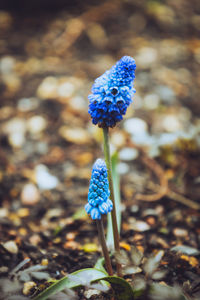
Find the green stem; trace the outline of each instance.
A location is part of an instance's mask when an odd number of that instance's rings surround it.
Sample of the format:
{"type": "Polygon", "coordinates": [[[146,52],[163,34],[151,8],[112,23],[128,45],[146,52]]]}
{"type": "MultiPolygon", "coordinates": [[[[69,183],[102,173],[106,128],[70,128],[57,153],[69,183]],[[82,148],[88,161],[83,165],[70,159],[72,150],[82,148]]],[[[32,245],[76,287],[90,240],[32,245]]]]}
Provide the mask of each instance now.
{"type": "Polygon", "coordinates": [[[102,219],[98,220],[96,220],[97,227],[98,231],[99,241],[101,245],[103,254],[105,259],[106,268],[108,272],[108,273],[111,277],[113,274],[113,272],[110,259],[109,254],[106,243],[105,238],[103,224],[102,219]]]}
{"type": "MultiPolygon", "coordinates": [[[[108,127],[104,127],[103,129],[104,141],[104,150],[105,160],[107,168],[108,173],[108,177],[110,192],[110,196],[111,200],[113,203],[113,210],[111,211],[112,225],[113,229],[114,241],[115,250],[118,254],[120,251],[119,238],[119,234],[118,230],[116,214],[116,207],[115,203],[113,187],[112,174],[111,162],[110,153],[109,140],[109,136],[108,131],[109,131],[108,127]]],[[[121,264],[117,263],[117,275],[121,277],[122,277],[122,275],[121,264]]]]}

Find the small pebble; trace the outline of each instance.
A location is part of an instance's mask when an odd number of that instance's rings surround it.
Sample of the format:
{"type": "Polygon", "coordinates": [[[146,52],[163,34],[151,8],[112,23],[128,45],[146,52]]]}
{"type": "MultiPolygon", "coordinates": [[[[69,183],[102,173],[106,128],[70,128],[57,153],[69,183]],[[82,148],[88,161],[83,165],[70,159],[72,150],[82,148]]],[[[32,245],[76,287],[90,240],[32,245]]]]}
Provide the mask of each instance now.
{"type": "Polygon", "coordinates": [[[136,159],[138,157],[138,153],[139,154],[137,149],[129,148],[126,148],[122,149],[119,153],[119,158],[122,160],[128,161],[136,159]]]}
{"type": "Polygon", "coordinates": [[[73,241],[75,239],[76,235],[74,232],[70,232],[66,234],[66,240],[71,241],[73,241]]]}
{"type": "Polygon", "coordinates": [[[64,245],[63,247],[66,249],[70,249],[75,250],[80,248],[80,244],[75,241],[67,241],[64,245]]]}
{"type": "Polygon", "coordinates": [[[89,289],[84,292],[84,297],[85,295],[86,299],[90,299],[93,295],[94,296],[100,295],[101,291],[93,289],[89,289]]]}
{"type": "Polygon", "coordinates": [[[25,141],[26,126],[26,122],[22,119],[18,118],[15,118],[10,121],[6,122],[3,128],[4,133],[8,134],[8,139],[10,144],[14,147],[20,148],[24,143],[25,141]]]}
{"type": "Polygon", "coordinates": [[[127,132],[134,135],[140,135],[146,133],[148,129],[147,123],[143,120],[139,118],[133,118],[126,120],[124,123],[124,127],[127,132]]]}
{"type": "Polygon", "coordinates": [[[173,247],[172,246],[171,251],[173,251],[178,252],[189,255],[195,256],[200,254],[200,251],[198,249],[185,245],[178,245],[173,247]]]}
{"type": "Polygon", "coordinates": [[[137,54],[136,60],[139,67],[144,69],[145,68],[151,67],[157,60],[157,49],[148,47],[144,47],[140,49],[139,54],[138,56],[137,54]]]}
{"type": "Polygon", "coordinates": [[[136,220],[133,218],[129,218],[131,219],[129,220],[131,224],[130,227],[131,225],[131,229],[132,229],[139,232],[143,232],[149,230],[150,230],[150,228],[149,224],[148,224],[145,222],[140,220],[136,220]],[[134,219],[134,220],[130,220],[132,219],[134,219]]]}
{"type": "Polygon", "coordinates": [[[18,110],[23,111],[21,112],[26,112],[36,109],[39,105],[39,100],[37,98],[31,97],[33,98],[23,98],[18,101],[18,105],[17,106],[18,110]]]}
{"type": "Polygon", "coordinates": [[[25,136],[23,132],[14,132],[16,133],[11,133],[8,138],[10,145],[15,148],[21,148],[25,142],[25,136]]]}
{"type": "Polygon", "coordinates": [[[146,222],[151,226],[154,226],[156,222],[155,218],[151,216],[150,216],[146,218],[146,222]]]}
{"type": "Polygon", "coordinates": [[[44,258],[43,260],[42,258],[41,265],[43,266],[47,266],[49,262],[48,259],[44,258]]]}
{"type": "Polygon", "coordinates": [[[39,202],[40,198],[40,194],[37,188],[34,184],[30,183],[29,183],[24,186],[22,191],[21,194],[21,200],[22,204],[26,205],[30,205],[30,206],[34,205],[39,202]]]}
{"type": "Polygon", "coordinates": [[[29,295],[31,291],[31,289],[35,287],[36,285],[36,283],[32,281],[29,281],[24,283],[23,292],[24,295],[29,295]]]}
{"type": "Polygon", "coordinates": [[[9,213],[7,208],[0,208],[0,218],[3,218],[8,217],[8,213],[9,213]]]}
{"type": "Polygon", "coordinates": [[[47,121],[41,116],[34,116],[28,120],[27,123],[27,127],[30,133],[32,134],[36,134],[41,132],[45,129],[47,125],[47,121]]]}
{"type": "Polygon", "coordinates": [[[28,233],[26,228],[21,227],[21,229],[20,227],[18,231],[20,235],[24,236],[28,235],[26,234],[28,233]]]}
{"type": "Polygon", "coordinates": [[[71,128],[64,126],[62,126],[59,130],[59,134],[66,140],[73,143],[78,144],[86,144],[90,142],[91,138],[88,132],[85,130],[81,128],[71,128]]]}
{"type": "Polygon", "coordinates": [[[84,111],[88,111],[86,110],[87,108],[87,103],[83,97],[79,96],[76,96],[72,98],[69,102],[70,107],[74,110],[82,112],[84,111]]]}
{"type": "Polygon", "coordinates": [[[3,244],[3,247],[9,252],[13,254],[17,254],[18,252],[18,247],[14,241],[7,241],[7,242],[3,244]]]}
{"type": "Polygon", "coordinates": [[[21,218],[29,216],[30,212],[28,208],[20,208],[17,213],[20,218],[21,216],[21,218]]]}
{"type": "Polygon", "coordinates": [[[164,133],[162,134],[161,134],[158,140],[158,144],[159,146],[170,145],[174,144],[177,140],[177,138],[178,138],[176,133],[164,133]]]}
{"type": "Polygon", "coordinates": [[[162,118],[162,122],[161,126],[164,127],[162,128],[168,132],[175,132],[181,129],[182,129],[181,126],[180,122],[177,117],[176,115],[167,115],[162,118]]]}
{"type": "MultiPolygon", "coordinates": [[[[25,131],[26,129],[26,121],[24,119],[16,117],[17,118],[13,118],[4,124],[3,128],[4,132],[9,134],[9,133],[25,131]]],[[[5,111],[4,113],[6,113],[5,111]]]]}
{"type": "Polygon", "coordinates": [[[8,268],[7,266],[1,266],[0,269],[0,273],[1,275],[7,273],[9,269],[8,268]]]}
{"type": "Polygon", "coordinates": [[[158,107],[160,103],[160,99],[158,95],[156,94],[149,94],[145,96],[144,99],[144,107],[149,110],[153,110],[157,108],[158,107]]]}
{"type": "MultiPolygon", "coordinates": [[[[138,145],[144,146],[148,146],[155,149],[157,145],[157,141],[156,137],[152,136],[151,136],[147,133],[143,132],[143,133],[141,132],[140,134],[132,135],[132,136],[131,140],[138,145]]],[[[154,151],[155,153],[155,150],[154,151]]]]}
{"type": "Polygon", "coordinates": [[[16,62],[14,58],[10,56],[4,56],[0,61],[0,71],[3,72],[1,73],[5,75],[6,74],[12,73],[16,62]]]}
{"type": "Polygon", "coordinates": [[[173,230],[173,234],[178,237],[187,237],[188,235],[188,231],[182,228],[174,228],[173,230]]]}
{"type": "Polygon", "coordinates": [[[139,206],[137,205],[132,205],[130,209],[132,213],[137,213],[139,210],[139,206]]]}
{"type": "Polygon", "coordinates": [[[37,90],[37,94],[39,98],[44,99],[55,99],[57,96],[57,92],[58,80],[54,77],[46,77],[39,86],[37,90]]]}
{"type": "Polygon", "coordinates": [[[62,83],[59,85],[57,90],[58,96],[63,97],[71,97],[73,94],[75,90],[75,88],[73,84],[69,82],[66,82],[62,83]]]}
{"type": "Polygon", "coordinates": [[[158,214],[156,210],[154,209],[148,208],[150,209],[145,209],[142,214],[142,216],[157,216],[158,214]]]}
{"type": "Polygon", "coordinates": [[[47,190],[56,188],[59,182],[57,177],[50,174],[47,167],[46,166],[41,164],[41,165],[36,166],[35,170],[36,174],[36,180],[37,184],[41,190],[47,190]]]}
{"type": "Polygon", "coordinates": [[[37,234],[33,234],[29,239],[30,243],[35,246],[37,246],[41,241],[41,237],[37,234]]]}

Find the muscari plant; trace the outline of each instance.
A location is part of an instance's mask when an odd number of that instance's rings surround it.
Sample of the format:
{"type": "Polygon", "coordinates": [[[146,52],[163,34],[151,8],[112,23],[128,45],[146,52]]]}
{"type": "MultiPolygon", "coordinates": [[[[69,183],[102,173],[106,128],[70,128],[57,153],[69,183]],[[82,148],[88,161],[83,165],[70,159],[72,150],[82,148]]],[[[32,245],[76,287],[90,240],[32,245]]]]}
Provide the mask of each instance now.
{"type": "Polygon", "coordinates": [[[34,300],[44,300],[53,294],[61,291],[65,288],[75,288],[81,285],[79,280],[85,276],[90,276],[90,282],[94,282],[102,280],[109,282],[114,287],[116,299],[133,299],[134,294],[131,286],[122,278],[122,272],[120,263],[116,262],[118,276],[112,276],[113,274],[109,253],[107,248],[102,220],[102,215],[106,215],[111,212],[112,225],[112,229],[114,240],[114,245],[115,251],[119,254],[120,249],[118,228],[116,214],[116,207],[114,195],[109,140],[109,128],[115,127],[117,123],[123,119],[123,115],[125,115],[128,107],[132,101],[132,97],[135,92],[133,85],[135,77],[135,71],[136,67],[135,60],[129,56],[124,56],[109,70],[96,79],[92,87],[92,92],[89,96],[89,109],[88,111],[91,116],[93,124],[98,126],[103,129],[104,143],[104,150],[105,162],[101,159],[97,159],[93,166],[88,196],[88,202],[85,206],[86,212],[90,215],[93,220],[96,220],[99,237],[105,261],[107,273],[103,266],[102,260],[98,261],[95,267],[77,271],[66,277],[54,282],[51,286],[34,298],[34,300]]]}
{"type": "MultiPolygon", "coordinates": [[[[110,193],[110,197],[113,204],[113,208],[111,212],[112,224],[114,240],[114,245],[116,253],[119,253],[120,249],[119,240],[119,235],[117,223],[116,210],[116,206],[114,194],[112,174],[109,140],[109,128],[116,126],[117,122],[121,121],[126,113],[128,107],[132,101],[132,97],[135,92],[133,85],[133,82],[135,78],[135,71],[136,67],[135,60],[129,56],[124,56],[109,70],[96,79],[92,87],[92,94],[89,95],[89,113],[91,116],[93,124],[97,125],[103,130],[104,142],[104,154],[107,168],[110,193]]],[[[121,265],[117,262],[117,272],[118,276],[122,276],[121,265]]],[[[88,207],[86,206],[86,212],[88,207]]],[[[90,216],[94,219],[92,215],[90,216]]],[[[90,198],[90,191],[89,196],[90,198]]]]}
{"type": "MultiPolygon", "coordinates": [[[[119,209],[115,200],[117,193],[112,192],[116,190],[116,170],[111,168],[111,161],[109,143],[109,128],[114,127],[117,123],[123,119],[128,107],[132,101],[132,97],[135,92],[133,85],[136,66],[135,61],[132,57],[124,56],[109,70],[96,79],[92,88],[92,93],[89,97],[89,111],[94,125],[98,125],[103,130],[104,142],[104,150],[105,162],[101,159],[97,159],[93,166],[88,195],[88,202],[85,206],[86,212],[90,215],[91,219],[96,221],[100,241],[104,258],[99,259],[93,268],[82,269],[72,273],[58,280],[51,280],[52,284],[33,299],[34,300],[54,299],[51,295],[58,295],[61,291],[65,296],[69,295],[69,289],[75,289],[81,286],[98,289],[104,292],[108,290],[108,284],[110,284],[116,300],[127,300],[136,299],[145,293],[146,288],[143,286],[138,288],[135,282],[133,288],[127,281],[122,278],[122,270],[121,265],[123,253],[120,252],[118,226],[116,215],[116,208],[119,209]],[[113,272],[109,254],[106,243],[102,219],[104,214],[108,216],[111,212],[112,228],[116,258],[117,276],[113,276],[113,272]],[[104,267],[104,259],[105,261],[106,271],[104,267]]],[[[173,288],[166,286],[163,292],[163,286],[159,284],[155,285],[150,281],[147,287],[151,293],[151,299],[164,299],[162,295],[167,294],[166,299],[186,300],[182,293],[173,288]]],[[[147,262],[144,268],[144,273],[149,272],[149,264],[153,275],[157,267],[158,260],[157,256],[147,262]],[[155,269],[152,268],[152,260],[156,262],[155,269]]],[[[135,247],[134,250],[134,260],[132,268],[138,272],[138,266],[141,262],[142,256],[135,247]]],[[[125,267],[124,274],[129,274],[125,267]]],[[[139,277],[139,285],[141,286],[141,278],[139,277]]]]}

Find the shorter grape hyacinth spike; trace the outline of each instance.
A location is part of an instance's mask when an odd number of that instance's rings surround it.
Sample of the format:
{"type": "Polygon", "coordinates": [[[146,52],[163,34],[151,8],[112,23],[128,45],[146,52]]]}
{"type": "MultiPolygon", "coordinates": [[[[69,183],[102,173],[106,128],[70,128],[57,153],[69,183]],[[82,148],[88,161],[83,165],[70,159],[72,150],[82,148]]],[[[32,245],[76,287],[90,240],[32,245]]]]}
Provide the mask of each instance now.
{"type": "Polygon", "coordinates": [[[114,127],[117,122],[121,121],[126,113],[128,107],[132,101],[132,97],[136,90],[133,87],[133,83],[135,76],[135,72],[136,66],[135,61],[132,57],[128,56],[124,56],[109,70],[102,75],[96,79],[92,87],[92,94],[88,95],[89,103],[89,109],[88,111],[91,116],[93,124],[98,124],[99,127],[114,127]]]}
{"type": "Polygon", "coordinates": [[[93,166],[91,178],[89,188],[88,198],[88,202],[85,206],[85,208],[86,212],[90,215],[93,220],[101,219],[101,215],[112,211],[113,205],[112,201],[109,198],[110,195],[109,184],[107,176],[107,170],[105,162],[101,159],[97,159],[93,166]]]}

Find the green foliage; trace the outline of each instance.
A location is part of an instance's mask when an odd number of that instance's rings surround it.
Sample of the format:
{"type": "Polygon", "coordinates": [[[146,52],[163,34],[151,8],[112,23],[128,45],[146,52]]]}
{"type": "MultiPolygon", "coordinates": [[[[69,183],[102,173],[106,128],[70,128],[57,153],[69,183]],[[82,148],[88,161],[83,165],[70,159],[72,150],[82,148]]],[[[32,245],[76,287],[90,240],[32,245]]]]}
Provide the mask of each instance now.
{"type": "Polygon", "coordinates": [[[36,296],[33,300],[43,300],[47,299],[51,296],[56,294],[66,289],[73,289],[77,288],[81,286],[86,286],[95,288],[103,291],[107,291],[107,284],[102,284],[104,282],[108,282],[113,289],[114,294],[116,300],[129,300],[134,299],[134,295],[133,290],[129,283],[125,280],[119,277],[115,276],[108,276],[103,266],[103,259],[99,259],[95,266],[101,268],[101,270],[93,268],[84,269],[74,272],[67,277],[55,281],[52,285],[36,296]],[[95,284],[96,282],[100,282],[101,284],[95,284]]]}
{"type": "Polygon", "coordinates": [[[133,300],[134,298],[134,294],[133,290],[131,286],[127,281],[122,278],[115,276],[109,276],[107,277],[99,278],[98,281],[101,280],[108,281],[111,285],[113,289],[115,298],[117,300],[133,300]]]}
{"type": "Polygon", "coordinates": [[[76,276],[76,279],[80,279],[80,281],[76,280],[77,281],[74,281],[68,277],[67,276],[59,280],[58,280],[49,287],[43,291],[32,300],[44,300],[53,295],[67,288],[69,288],[73,289],[82,286],[81,281],[84,277],[87,279],[89,284],[92,281],[100,279],[98,278],[106,277],[107,275],[106,271],[102,271],[92,268],[88,268],[86,269],[82,269],[74,272],[70,274],[72,276],[76,276]]]}
{"type": "Polygon", "coordinates": [[[104,257],[102,257],[98,259],[94,267],[94,268],[104,272],[107,273],[104,267],[104,263],[105,261],[104,257]]]}

